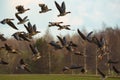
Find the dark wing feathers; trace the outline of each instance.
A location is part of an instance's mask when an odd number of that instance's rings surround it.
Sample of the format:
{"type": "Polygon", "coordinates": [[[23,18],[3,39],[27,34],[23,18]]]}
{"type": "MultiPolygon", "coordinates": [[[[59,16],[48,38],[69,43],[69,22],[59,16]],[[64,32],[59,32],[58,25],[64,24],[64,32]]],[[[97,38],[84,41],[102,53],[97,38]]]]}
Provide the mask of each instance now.
{"type": "Polygon", "coordinates": [[[55,4],[60,13],[63,13],[63,11],[60,5],[55,1],[55,4]]]}
{"type": "Polygon", "coordinates": [[[17,12],[15,15],[18,20],[21,21],[22,21],[22,19],[18,14],[17,12]]]}
{"type": "Polygon", "coordinates": [[[79,34],[83,40],[86,40],[86,36],[82,33],[81,33],[79,29],[77,30],[79,34]]]}
{"type": "Polygon", "coordinates": [[[66,8],[65,3],[63,0],[61,7],[62,8],[62,12],[65,12],[66,8]]]}
{"type": "Polygon", "coordinates": [[[9,21],[7,24],[13,28],[17,30],[19,29],[14,25],[14,23],[10,21],[9,21]]]}

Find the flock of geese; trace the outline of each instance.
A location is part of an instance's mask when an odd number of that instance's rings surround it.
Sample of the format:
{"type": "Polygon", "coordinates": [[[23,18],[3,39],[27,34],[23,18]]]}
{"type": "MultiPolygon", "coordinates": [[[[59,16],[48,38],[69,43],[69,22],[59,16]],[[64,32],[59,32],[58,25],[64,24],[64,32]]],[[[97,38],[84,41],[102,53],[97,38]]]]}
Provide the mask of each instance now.
{"type": "MultiPolygon", "coordinates": [[[[36,24],[32,25],[29,21],[28,16],[26,16],[22,18],[20,15],[31,9],[27,8],[29,9],[25,9],[23,5],[20,5],[16,6],[16,8],[17,12],[15,13],[15,17],[16,17],[18,21],[17,25],[23,24],[23,25],[27,31],[27,33],[23,31],[17,32],[11,35],[17,40],[20,41],[26,41],[30,42],[34,35],[35,35],[42,32],[37,30],[36,24]],[[28,24],[25,24],[26,23],[28,24]]],[[[93,31],[92,31],[86,35],[84,35],[78,28],[77,31],[78,33],[85,43],[91,43],[95,44],[98,48],[98,52],[97,50],[98,55],[98,59],[101,60],[102,60],[104,55],[108,54],[109,52],[110,51],[106,50],[106,41],[104,37],[102,36],[101,35],[100,39],[95,36],[92,35],[93,31]]],[[[49,44],[56,50],[62,49],[64,48],[69,51],[74,53],[76,55],[85,56],[84,54],[79,51],[76,51],[76,48],[79,46],[72,41],[68,41],[65,36],[63,37],[57,36],[57,37],[59,41],[55,42],[56,41],[51,41],[49,44]]],[[[72,13],[68,11],[68,13],[66,10],[66,6],[64,0],[61,5],[59,4],[55,1],[55,5],[59,12],[59,15],[57,15],[58,17],[68,15],[66,14],[72,13]]],[[[37,60],[41,58],[40,52],[38,50],[36,46],[33,45],[35,44],[29,44],[29,46],[33,54],[32,60],[36,61],[37,60]]],[[[49,23],[48,27],[52,27],[54,26],[58,27],[58,30],[66,29],[67,30],[72,30],[68,27],[70,27],[70,25],[60,25],[64,23],[62,22],[49,22],[49,23]]],[[[6,24],[16,30],[18,30],[18,29],[14,23],[14,19],[10,18],[7,18],[0,21],[1,24],[6,24]]],[[[25,63],[24,59],[21,58],[19,62],[19,65],[15,68],[25,70],[29,72],[31,72],[31,70],[29,70],[28,65],[29,64],[25,63]]],[[[6,42],[2,48],[1,46],[1,49],[5,49],[8,53],[17,53],[20,51],[16,49],[14,49],[8,44],[6,42]]],[[[72,69],[80,69],[82,73],[85,73],[86,69],[85,71],[84,66],[79,66],[71,65],[70,67],[66,66],[63,69],[63,71],[66,71],[72,69]]],[[[39,14],[44,13],[51,11],[53,9],[49,9],[47,5],[45,4],[39,4],[39,6],[41,9],[42,10],[38,12],[41,13],[39,14]]],[[[100,75],[101,75],[104,80],[106,76],[99,68],[97,70],[100,75]]],[[[6,65],[9,64],[8,62],[4,61],[4,60],[1,56],[0,64],[6,65]]],[[[7,40],[4,36],[4,34],[0,34],[0,39],[1,41],[5,41],[7,40]]],[[[111,64],[116,64],[119,62],[113,61],[111,59],[107,61],[109,62],[107,63],[111,64]]],[[[120,71],[118,71],[114,65],[113,65],[113,69],[118,75],[120,72],[120,71]]]]}

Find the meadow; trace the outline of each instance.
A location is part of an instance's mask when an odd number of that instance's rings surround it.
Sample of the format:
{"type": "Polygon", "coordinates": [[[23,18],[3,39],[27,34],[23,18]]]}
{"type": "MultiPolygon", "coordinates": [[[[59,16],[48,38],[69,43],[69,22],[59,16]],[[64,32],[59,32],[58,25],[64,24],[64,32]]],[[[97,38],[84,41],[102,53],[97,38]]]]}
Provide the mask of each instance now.
{"type": "MultiPolygon", "coordinates": [[[[0,80],[101,80],[100,76],[96,76],[88,75],[90,76],[86,75],[87,76],[83,75],[85,76],[81,75],[70,75],[66,74],[68,75],[62,74],[1,74],[0,76],[0,80]]],[[[106,80],[120,80],[120,77],[107,77],[106,80]]]]}

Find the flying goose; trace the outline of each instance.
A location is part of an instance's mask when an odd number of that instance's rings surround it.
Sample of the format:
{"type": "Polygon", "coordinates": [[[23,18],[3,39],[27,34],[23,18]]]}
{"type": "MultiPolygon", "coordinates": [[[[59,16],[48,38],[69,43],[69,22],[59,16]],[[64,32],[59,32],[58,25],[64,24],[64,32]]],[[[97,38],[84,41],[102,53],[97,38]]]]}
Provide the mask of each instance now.
{"type": "Polygon", "coordinates": [[[30,36],[33,36],[41,32],[36,30],[38,29],[37,28],[35,24],[33,26],[29,21],[26,27],[25,23],[24,26],[28,32],[30,36]]]}
{"type": "Polygon", "coordinates": [[[19,5],[17,6],[16,7],[16,8],[18,12],[18,14],[21,14],[31,9],[27,8],[29,9],[24,9],[24,6],[23,5],[19,5]]]}
{"type": "Polygon", "coordinates": [[[19,37],[23,40],[30,42],[30,39],[27,33],[23,32],[19,34],[19,37]]]}
{"type": "Polygon", "coordinates": [[[20,59],[19,64],[16,68],[16,69],[20,69],[24,70],[28,72],[32,72],[28,69],[28,64],[25,63],[23,59],[20,59]]]}
{"type": "Polygon", "coordinates": [[[33,58],[31,58],[35,61],[41,58],[40,52],[38,51],[37,47],[32,46],[34,45],[29,44],[29,46],[31,49],[33,54],[33,58]]]}
{"type": "Polygon", "coordinates": [[[7,40],[4,36],[4,34],[0,34],[0,40],[2,41],[6,41],[7,40]]]}
{"type": "Polygon", "coordinates": [[[66,29],[67,30],[72,30],[68,27],[70,27],[70,25],[59,25],[56,27],[59,27],[58,30],[66,29]]]}
{"type": "Polygon", "coordinates": [[[49,22],[49,26],[48,24],[49,27],[54,26],[58,26],[62,23],[64,22],[49,22]]]}
{"type": "Polygon", "coordinates": [[[12,48],[12,47],[5,43],[4,46],[5,50],[9,52],[7,53],[17,53],[17,50],[12,48]]]}
{"type": "Polygon", "coordinates": [[[39,4],[39,7],[41,7],[41,11],[38,12],[40,13],[44,13],[52,10],[53,9],[49,9],[47,5],[43,4],[39,4]]]}
{"type": "Polygon", "coordinates": [[[22,38],[18,36],[22,33],[25,33],[23,32],[16,32],[11,35],[17,40],[20,40],[21,42],[22,38]]]}
{"type": "Polygon", "coordinates": [[[15,13],[16,18],[20,21],[16,24],[23,24],[27,21],[30,19],[26,19],[29,17],[27,16],[22,19],[18,14],[19,13],[15,13]]]}
{"type": "Polygon", "coordinates": [[[97,70],[100,75],[102,80],[105,80],[106,76],[98,67],[97,70]]]}
{"type": "Polygon", "coordinates": [[[20,41],[24,40],[30,42],[30,39],[28,34],[23,31],[19,32],[16,32],[12,35],[15,39],[20,41]]]}
{"type": "Polygon", "coordinates": [[[63,47],[64,47],[69,51],[74,51],[73,47],[77,47],[77,45],[71,41],[67,41],[65,37],[61,38],[60,36],[57,36],[61,43],[63,47]]]}
{"type": "Polygon", "coordinates": [[[0,64],[6,65],[10,64],[9,63],[3,60],[3,58],[0,58],[0,64]]]}
{"type": "Polygon", "coordinates": [[[91,42],[91,37],[90,36],[93,32],[92,30],[91,32],[86,35],[88,36],[85,36],[78,28],[77,31],[81,38],[86,41],[91,42]]]}
{"type": "Polygon", "coordinates": [[[55,0],[55,4],[60,14],[59,13],[58,17],[63,16],[69,13],[72,13],[70,12],[66,12],[66,8],[64,0],[61,5],[61,7],[55,0]]]}
{"type": "Polygon", "coordinates": [[[11,21],[15,19],[5,18],[7,19],[3,19],[0,23],[3,24],[7,24],[11,27],[17,30],[19,29],[14,25],[15,24],[11,21]]]}
{"type": "Polygon", "coordinates": [[[67,42],[66,37],[60,38],[62,37],[58,36],[57,37],[60,41],[60,42],[64,48],[65,47],[68,46],[67,42]]]}

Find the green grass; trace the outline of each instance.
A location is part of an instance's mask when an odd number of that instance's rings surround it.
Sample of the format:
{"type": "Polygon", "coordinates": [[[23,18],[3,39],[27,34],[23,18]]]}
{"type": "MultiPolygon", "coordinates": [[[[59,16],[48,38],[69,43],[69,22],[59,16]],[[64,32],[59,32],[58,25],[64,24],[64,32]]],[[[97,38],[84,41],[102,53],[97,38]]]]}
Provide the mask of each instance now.
{"type": "MultiPolygon", "coordinates": [[[[99,76],[89,76],[75,75],[66,75],[62,74],[56,75],[58,74],[54,74],[48,75],[50,74],[46,75],[48,74],[1,74],[0,76],[0,80],[101,80],[99,76]]],[[[120,80],[120,77],[109,77],[105,80],[120,80]]]]}

